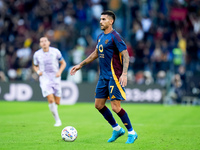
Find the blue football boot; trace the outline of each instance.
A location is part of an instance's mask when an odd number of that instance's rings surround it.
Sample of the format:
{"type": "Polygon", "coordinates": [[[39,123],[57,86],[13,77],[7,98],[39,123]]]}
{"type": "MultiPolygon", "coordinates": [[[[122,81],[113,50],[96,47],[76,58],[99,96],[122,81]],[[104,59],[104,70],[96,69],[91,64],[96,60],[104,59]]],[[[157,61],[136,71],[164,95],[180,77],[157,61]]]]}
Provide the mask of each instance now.
{"type": "Polygon", "coordinates": [[[134,133],[136,134],[128,134],[128,138],[126,142],[128,144],[134,143],[134,142],[137,138],[138,136],[136,132],[134,133]]]}
{"type": "Polygon", "coordinates": [[[119,137],[123,135],[124,135],[125,131],[122,127],[119,131],[113,130],[112,137],[107,141],[109,142],[113,142],[114,141],[119,137]]]}

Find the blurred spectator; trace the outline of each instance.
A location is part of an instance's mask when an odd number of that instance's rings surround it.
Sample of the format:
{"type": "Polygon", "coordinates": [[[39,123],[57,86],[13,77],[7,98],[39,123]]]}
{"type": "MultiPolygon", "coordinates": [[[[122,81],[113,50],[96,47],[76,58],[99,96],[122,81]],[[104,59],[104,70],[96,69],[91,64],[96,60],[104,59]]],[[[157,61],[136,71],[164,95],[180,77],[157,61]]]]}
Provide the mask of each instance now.
{"type": "Polygon", "coordinates": [[[144,84],[147,85],[153,84],[154,82],[152,75],[150,71],[144,71],[144,84]]]}
{"type": "Polygon", "coordinates": [[[153,67],[151,68],[153,68],[152,70],[156,75],[158,72],[158,71],[162,70],[162,65],[163,53],[161,49],[161,46],[159,41],[157,41],[155,47],[155,48],[151,57],[151,59],[153,67]]]}
{"type": "Polygon", "coordinates": [[[174,48],[172,52],[173,58],[173,68],[175,73],[179,72],[178,71],[178,68],[182,65],[184,64],[184,56],[183,51],[179,48],[174,48]]]}
{"type": "Polygon", "coordinates": [[[137,42],[141,42],[142,39],[143,41],[144,35],[144,31],[143,31],[141,26],[139,22],[138,21],[134,21],[132,27],[131,42],[133,46],[136,46],[137,44],[137,42]]]}
{"type": "Polygon", "coordinates": [[[185,89],[184,91],[182,84],[182,81],[179,74],[175,74],[172,79],[172,82],[171,87],[169,92],[165,98],[165,100],[169,101],[166,103],[176,104],[180,104],[182,101],[182,99],[185,93],[185,89]]]}
{"type": "Polygon", "coordinates": [[[143,41],[139,41],[141,42],[138,42],[137,46],[135,48],[135,60],[133,68],[135,72],[142,71],[144,70],[145,66],[144,58],[145,54],[144,55],[145,43],[143,41]]]}
{"type": "Polygon", "coordinates": [[[144,73],[141,71],[140,71],[136,73],[135,76],[135,83],[138,84],[144,84],[145,82],[144,73]]]}
{"type": "Polygon", "coordinates": [[[32,60],[31,55],[32,51],[30,47],[32,41],[29,37],[29,39],[26,39],[24,42],[24,44],[22,48],[20,48],[16,51],[17,61],[18,68],[26,68],[30,67],[32,63],[31,64],[32,60]]]}
{"type": "Polygon", "coordinates": [[[183,86],[184,89],[186,89],[186,83],[187,85],[186,80],[186,71],[184,66],[183,65],[178,68],[178,73],[180,76],[183,86]]]}
{"type": "Polygon", "coordinates": [[[190,20],[193,26],[193,29],[194,33],[198,35],[200,32],[200,16],[195,15],[197,14],[192,14],[190,15],[189,16],[190,20]]]}
{"type": "Polygon", "coordinates": [[[162,69],[161,70],[169,71],[171,68],[170,67],[170,63],[171,59],[170,52],[167,41],[166,40],[162,40],[161,43],[161,49],[163,54],[162,57],[162,62],[161,66],[162,64],[162,69]]]}
{"type": "Polygon", "coordinates": [[[166,76],[166,72],[162,70],[157,73],[156,83],[159,85],[161,85],[161,86],[166,88],[167,82],[166,76]]]}
{"type": "Polygon", "coordinates": [[[184,92],[182,81],[179,74],[177,74],[174,76],[173,83],[172,82],[173,86],[175,95],[174,99],[175,97],[175,102],[177,103],[181,103],[182,101],[182,97],[184,96],[185,90],[184,92]]]}
{"type": "Polygon", "coordinates": [[[16,66],[17,60],[16,52],[14,46],[9,44],[7,48],[6,57],[6,61],[7,67],[6,65],[7,70],[13,68],[17,69],[17,64],[16,66]]]}
{"type": "Polygon", "coordinates": [[[149,32],[149,30],[151,26],[152,22],[150,18],[146,16],[144,17],[143,17],[141,21],[143,30],[145,33],[149,32]]]}

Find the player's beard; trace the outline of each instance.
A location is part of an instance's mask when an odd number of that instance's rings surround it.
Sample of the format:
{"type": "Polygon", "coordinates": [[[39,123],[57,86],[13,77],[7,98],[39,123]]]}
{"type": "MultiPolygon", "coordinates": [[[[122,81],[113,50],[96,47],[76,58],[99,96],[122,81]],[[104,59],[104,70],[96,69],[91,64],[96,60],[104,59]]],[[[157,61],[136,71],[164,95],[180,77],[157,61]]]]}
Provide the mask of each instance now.
{"type": "Polygon", "coordinates": [[[101,25],[101,30],[105,31],[108,27],[109,26],[101,25]]]}

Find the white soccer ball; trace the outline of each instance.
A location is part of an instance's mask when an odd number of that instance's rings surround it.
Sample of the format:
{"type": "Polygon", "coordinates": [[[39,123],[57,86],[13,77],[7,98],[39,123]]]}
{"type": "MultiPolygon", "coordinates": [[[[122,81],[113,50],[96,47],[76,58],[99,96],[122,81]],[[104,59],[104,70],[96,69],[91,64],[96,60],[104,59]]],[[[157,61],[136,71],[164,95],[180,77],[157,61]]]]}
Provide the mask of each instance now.
{"type": "Polygon", "coordinates": [[[61,136],[64,141],[71,142],[75,140],[76,139],[78,134],[76,129],[74,127],[70,126],[66,126],[61,132],[61,136]]]}

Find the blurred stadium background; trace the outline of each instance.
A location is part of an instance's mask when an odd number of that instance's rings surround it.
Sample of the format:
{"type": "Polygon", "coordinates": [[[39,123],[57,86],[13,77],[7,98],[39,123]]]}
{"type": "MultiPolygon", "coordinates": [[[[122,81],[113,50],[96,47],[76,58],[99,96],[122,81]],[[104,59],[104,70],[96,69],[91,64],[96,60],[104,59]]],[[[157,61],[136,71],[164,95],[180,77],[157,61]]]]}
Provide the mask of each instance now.
{"type": "MultiPolygon", "coordinates": [[[[68,75],[70,67],[80,62],[90,54],[95,48],[97,35],[102,32],[99,27],[99,19],[102,11],[108,9],[114,11],[117,17],[114,27],[122,36],[127,45],[128,50],[130,57],[130,65],[128,75],[128,91],[129,102],[156,102],[170,104],[174,104],[178,103],[200,105],[200,4],[198,0],[189,1],[191,0],[58,0],[0,0],[0,99],[13,100],[42,99],[40,93],[37,74],[32,71],[32,57],[34,52],[39,49],[39,37],[46,36],[51,40],[51,46],[57,47],[63,55],[67,63],[67,67],[62,75],[62,80],[73,81],[78,86],[79,92],[79,98],[88,99],[88,89],[92,96],[98,76],[98,60],[86,66],[73,78],[68,75]],[[21,95],[10,97],[8,92],[19,90],[22,84],[26,86],[21,90],[21,95]],[[25,97],[29,87],[34,89],[31,97],[25,97]],[[135,95],[146,95],[142,101],[135,95]],[[161,98],[159,97],[161,91],[161,98]]],[[[70,93],[63,94],[67,98],[70,93]]],[[[93,102],[93,96],[89,99],[93,102]]]]}

